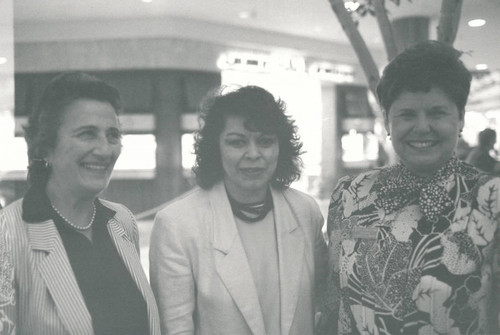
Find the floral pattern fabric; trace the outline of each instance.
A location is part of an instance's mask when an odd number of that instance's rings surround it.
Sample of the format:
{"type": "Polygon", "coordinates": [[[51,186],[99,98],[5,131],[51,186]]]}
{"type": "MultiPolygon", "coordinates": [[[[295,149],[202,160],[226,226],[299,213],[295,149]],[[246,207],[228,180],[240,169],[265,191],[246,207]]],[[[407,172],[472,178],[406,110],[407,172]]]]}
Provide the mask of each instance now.
{"type": "Polygon", "coordinates": [[[500,293],[499,254],[500,178],[481,174],[471,166],[452,158],[433,178],[421,179],[414,175],[401,164],[364,173],[355,178],[348,177],[342,178],[332,195],[328,217],[330,272],[318,333],[323,334],[499,334],[498,320],[500,293]]]}
{"type": "MultiPolygon", "coordinates": [[[[15,296],[15,291],[13,286],[14,280],[14,267],[13,267],[11,254],[8,250],[4,240],[0,238],[0,334],[5,335],[15,334],[15,324],[9,317],[5,310],[15,307],[16,303],[15,296]]],[[[0,223],[0,237],[3,237],[6,233],[3,228],[1,221],[0,223]]]]}

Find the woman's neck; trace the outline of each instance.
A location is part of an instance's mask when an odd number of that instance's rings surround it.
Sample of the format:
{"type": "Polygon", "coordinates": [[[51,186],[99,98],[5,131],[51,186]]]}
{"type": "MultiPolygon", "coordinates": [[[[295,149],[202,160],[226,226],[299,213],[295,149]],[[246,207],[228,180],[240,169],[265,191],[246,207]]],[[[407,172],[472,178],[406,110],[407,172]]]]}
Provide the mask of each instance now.
{"type": "Polygon", "coordinates": [[[412,175],[418,178],[422,181],[426,182],[430,182],[435,181],[436,178],[445,178],[451,173],[457,169],[457,160],[455,156],[452,156],[443,164],[432,169],[422,171],[417,169],[410,168],[401,161],[401,166],[406,170],[412,175]]]}
{"type": "Polygon", "coordinates": [[[52,205],[60,211],[68,219],[76,223],[81,222],[85,223],[88,216],[93,212],[95,196],[76,195],[65,188],[50,180],[47,184],[46,191],[48,197],[52,205]]]}
{"type": "Polygon", "coordinates": [[[253,190],[241,190],[240,188],[234,187],[229,183],[225,183],[226,191],[231,198],[237,202],[244,204],[250,204],[262,202],[266,201],[266,196],[268,191],[267,187],[265,188],[253,190]]]}

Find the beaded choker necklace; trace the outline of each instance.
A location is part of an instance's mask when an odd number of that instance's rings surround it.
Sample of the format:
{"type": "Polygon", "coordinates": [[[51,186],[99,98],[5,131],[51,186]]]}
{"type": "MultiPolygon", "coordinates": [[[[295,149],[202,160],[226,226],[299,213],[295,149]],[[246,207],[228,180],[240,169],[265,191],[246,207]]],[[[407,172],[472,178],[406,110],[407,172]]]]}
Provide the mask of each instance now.
{"type": "Polygon", "coordinates": [[[69,220],[65,218],[57,208],[51,203],[51,206],[53,209],[63,221],[73,228],[79,230],[79,231],[83,231],[87,230],[93,226],[91,225],[93,225],[96,213],[96,208],[94,204],[92,217],[88,225],[84,226],[79,226],[73,223],[69,220]]]}
{"type": "Polygon", "coordinates": [[[262,220],[268,213],[273,207],[272,197],[269,191],[264,201],[255,203],[246,204],[238,202],[232,198],[228,195],[229,201],[234,215],[240,219],[248,223],[253,223],[262,220]]]}

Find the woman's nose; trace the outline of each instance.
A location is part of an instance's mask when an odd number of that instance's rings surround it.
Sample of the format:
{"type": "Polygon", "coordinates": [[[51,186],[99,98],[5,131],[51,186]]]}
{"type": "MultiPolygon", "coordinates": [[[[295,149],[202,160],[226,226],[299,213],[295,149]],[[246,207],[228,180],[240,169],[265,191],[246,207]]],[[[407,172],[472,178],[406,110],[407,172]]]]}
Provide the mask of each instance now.
{"type": "Polygon", "coordinates": [[[431,124],[429,118],[425,115],[420,115],[418,118],[417,116],[415,128],[416,129],[419,131],[426,131],[430,130],[431,124]]]}
{"type": "Polygon", "coordinates": [[[258,146],[255,144],[257,143],[250,142],[248,146],[247,145],[246,157],[249,158],[256,158],[260,156],[260,152],[258,146]]]}
{"type": "Polygon", "coordinates": [[[108,156],[112,155],[113,151],[113,144],[110,143],[106,137],[102,138],[101,138],[95,143],[94,152],[96,155],[106,156],[108,156]]]}

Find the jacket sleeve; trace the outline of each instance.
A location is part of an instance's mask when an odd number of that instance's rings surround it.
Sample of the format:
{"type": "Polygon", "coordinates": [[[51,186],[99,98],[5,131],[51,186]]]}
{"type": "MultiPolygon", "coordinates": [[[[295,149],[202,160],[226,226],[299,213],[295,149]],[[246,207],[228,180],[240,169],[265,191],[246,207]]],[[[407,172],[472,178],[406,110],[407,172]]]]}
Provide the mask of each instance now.
{"type": "Polygon", "coordinates": [[[137,222],[134,215],[132,213],[128,208],[122,205],[131,217],[131,236],[132,240],[136,248],[138,254],[140,257],[140,241],[138,227],[137,222]]]}
{"type": "Polygon", "coordinates": [[[493,296],[495,300],[496,310],[497,311],[496,316],[496,324],[497,330],[500,330],[500,228],[498,225],[498,219],[497,222],[497,226],[495,234],[493,262],[492,266],[493,282],[493,296]]]}
{"type": "Polygon", "coordinates": [[[323,233],[324,219],[322,214],[317,204],[315,202],[315,207],[313,212],[314,234],[314,241],[315,245],[314,249],[315,261],[315,294],[317,305],[316,311],[319,307],[318,301],[321,301],[321,298],[325,291],[326,281],[326,277],[328,272],[327,259],[327,248],[325,238],[323,233]]]}
{"type": "Polygon", "coordinates": [[[171,216],[165,212],[160,212],[155,219],[151,237],[150,250],[150,280],[153,291],[157,300],[160,316],[162,334],[168,335],[179,334],[194,334],[194,327],[193,314],[195,307],[195,286],[190,259],[186,250],[184,231],[178,228],[183,224],[175,214],[171,216]]]}
{"type": "Polygon", "coordinates": [[[16,334],[17,313],[16,298],[17,293],[15,287],[15,280],[13,258],[13,253],[10,235],[7,229],[7,221],[3,212],[0,210],[0,335],[11,335],[16,334]]]}

